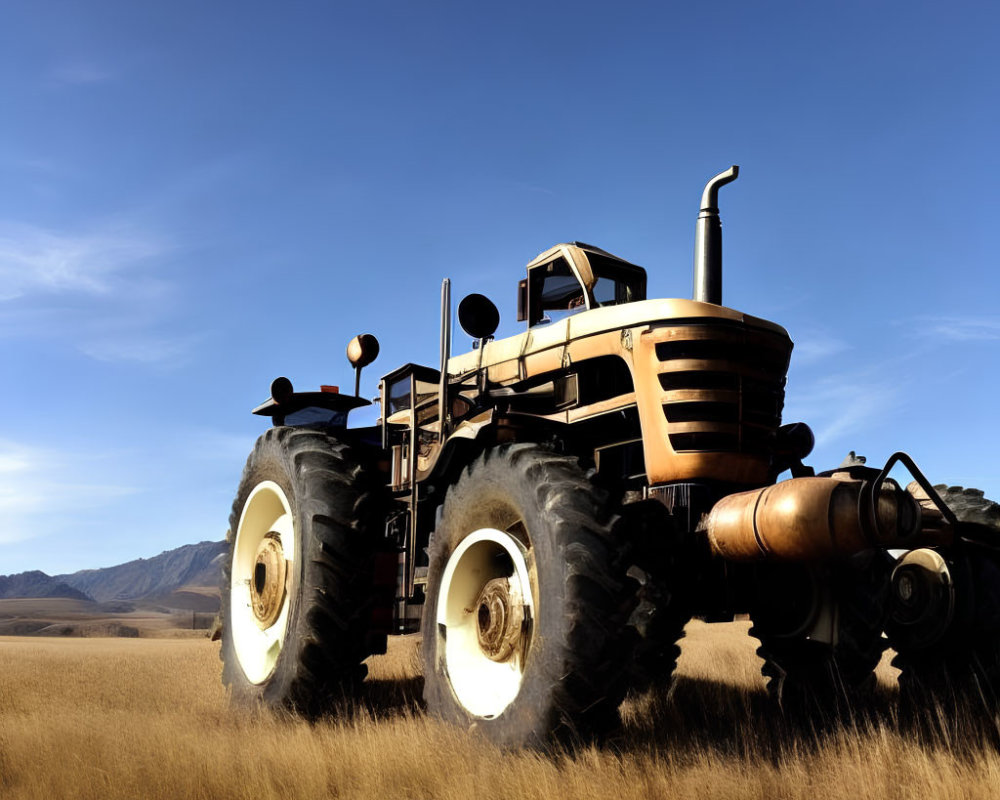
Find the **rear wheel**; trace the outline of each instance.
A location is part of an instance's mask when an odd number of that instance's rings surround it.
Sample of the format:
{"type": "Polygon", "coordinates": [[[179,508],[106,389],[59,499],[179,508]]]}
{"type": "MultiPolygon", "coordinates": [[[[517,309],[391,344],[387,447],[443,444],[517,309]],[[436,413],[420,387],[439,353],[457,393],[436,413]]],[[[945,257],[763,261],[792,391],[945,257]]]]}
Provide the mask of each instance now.
{"type": "Polygon", "coordinates": [[[470,729],[475,728],[502,746],[543,745],[555,737],[597,735],[618,721],[617,708],[625,693],[628,656],[623,650],[627,612],[623,582],[615,570],[611,520],[603,494],[590,483],[574,460],[531,445],[510,445],[491,450],[474,462],[448,492],[439,526],[432,537],[423,630],[425,697],[429,711],[470,729]]]}
{"type": "Polygon", "coordinates": [[[905,699],[919,706],[936,700],[948,709],[960,703],[988,709],[991,714],[1000,711],[1000,505],[985,498],[980,490],[940,486],[934,488],[959,519],[959,541],[954,547],[912,551],[901,559],[893,575],[893,610],[887,631],[896,654],[892,664],[901,670],[899,685],[905,699]]]}
{"type": "Polygon", "coordinates": [[[223,678],[236,702],[290,708],[309,715],[321,712],[334,700],[350,692],[366,673],[361,661],[378,645],[368,634],[370,616],[377,506],[374,483],[356,452],[328,431],[278,426],[259,438],[246,464],[230,518],[230,551],[222,574],[222,644],[223,678]]]}
{"type": "Polygon", "coordinates": [[[890,636],[897,652],[892,664],[901,670],[899,678],[900,689],[908,700],[925,700],[931,697],[948,701],[963,700],[985,705],[992,710],[997,709],[1000,696],[1000,566],[996,553],[963,550],[940,554],[953,584],[953,605],[951,618],[934,640],[914,645],[897,625],[890,625],[890,636]]]}

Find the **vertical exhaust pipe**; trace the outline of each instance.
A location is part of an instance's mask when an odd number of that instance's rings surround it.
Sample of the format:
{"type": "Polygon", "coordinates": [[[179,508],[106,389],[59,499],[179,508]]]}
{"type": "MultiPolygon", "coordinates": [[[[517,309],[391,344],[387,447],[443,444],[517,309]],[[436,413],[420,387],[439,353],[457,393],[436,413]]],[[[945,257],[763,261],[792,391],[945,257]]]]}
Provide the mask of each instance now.
{"type": "Polygon", "coordinates": [[[701,200],[700,212],[696,224],[696,236],[694,254],[694,300],[722,305],[722,248],[721,225],[718,206],[718,192],[719,188],[735,180],[739,173],[739,167],[735,165],[713,177],[705,186],[701,200]]]}
{"type": "Polygon", "coordinates": [[[448,389],[448,375],[447,371],[451,348],[451,294],[450,279],[446,278],[442,281],[441,296],[441,321],[440,344],[440,379],[438,401],[438,413],[440,437],[439,441],[443,442],[447,435],[448,389]]]}

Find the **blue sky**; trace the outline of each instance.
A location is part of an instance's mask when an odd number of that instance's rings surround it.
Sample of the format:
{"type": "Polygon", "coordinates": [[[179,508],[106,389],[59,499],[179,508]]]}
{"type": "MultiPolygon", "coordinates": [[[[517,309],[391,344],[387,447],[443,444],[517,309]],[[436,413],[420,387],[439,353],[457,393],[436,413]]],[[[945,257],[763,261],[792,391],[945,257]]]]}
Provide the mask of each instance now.
{"type": "Polygon", "coordinates": [[[111,564],[222,535],[242,463],[265,422],[248,414],[279,373],[303,387],[352,381],[343,352],[349,337],[366,330],[381,338],[382,357],[365,372],[364,392],[373,396],[379,376],[407,361],[436,363],[439,281],[449,275],[457,295],[484,292],[501,307],[501,334],[514,333],[515,286],[526,262],[554,243],[581,238],[648,268],[651,296],[690,296],[693,234],[699,194],[706,178],[737,162],[743,175],[721,192],[725,245],[725,304],[784,324],[796,342],[784,419],[807,421],[818,434],[812,464],[829,469],[852,448],[877,463],[899,448],[909,451],[934,481],[980,486],[1000,498],[997,420],[1000,279],[997,275],[999,12],[988,3],[475,3],[92,2],[11,2],[0,13],[0,564],[0,574],[36,568],[52,573],[111,564]]]}

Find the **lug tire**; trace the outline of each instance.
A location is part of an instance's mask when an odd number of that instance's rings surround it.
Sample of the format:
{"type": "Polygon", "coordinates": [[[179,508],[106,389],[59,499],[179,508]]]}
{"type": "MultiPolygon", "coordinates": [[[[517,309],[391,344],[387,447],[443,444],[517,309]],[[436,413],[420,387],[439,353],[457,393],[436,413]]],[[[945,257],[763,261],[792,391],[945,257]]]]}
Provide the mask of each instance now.
{"type": "Polygon", "coordinates": [[[635,692],[642,692],[648,689],[666,689],[671,685],[681,651],[679,642],[684,636],[685,627],[691,616],[680,608],[668,585],[661,581],[649,580],[640,587],[637,595],[639,603],[630,620],[631,626],[636,630],[637,636],[634,650],[630,689],[635,692]]]}
{"type": "Polygon", "coordinates": [[[430,542],[428,584],[423,620],[424,695],[429,711],[468,729],[477,729],[502,747],[545,746],[556,740],[590,739],[618,723],[618,706],[624,697],[629,656],[625,649],[628,610],[624,576],[616,575],[614,525],[603,493],[592,485],[575,460],[529,444],[515,444],[488,451],[469,466],[447,494],[439,524],[430,542]],[[479,599],[486,596],[484,588],[493,578],[508,582],[514,592],[522,590],[523,618],[511,656],[491,661],[475,638],[486,624],[479,599]]]}
{"type": "Polygon", "coordinates": [[[885,551],[868,551],[854,556],[846,562],[831,566],[823,577],[837,609],[836,626],[837,641],[833,644],[811,640],[802,635],[783,636],[775,634],[757,613],[752,613],[750,634],[762,642],[757,651],[763,662],[761,670],[767,682],[767,692],[786,715],[803,717],[813,720],[850,714],[858,708],[858,701],[869,695],[876,685],[874,672],[886,647],[882,633],[887,613],[891,558],[885,551]]]}
{"type": "Polygon", "coordinates": [[[379,647],[369,634],[375,537],[378,530],[378,486],[357,452],[327,430],[276,426],[260,437],[247,461],[230,516],[230,549],[223,569],[221,597],[223,682],[230,688],[232,700],[239,705],[285,708],[307,716],[319,715],[341,698],[350,696],[367,672],[362,660],[379,647]],[[276,620],[258,618],[251,606],[251,583],[257,579],[252,555],[263,539],[274,539],[276,533],[286,559],[283,599],[276,620]]]}
{"type": "Polygon", "coordinates": [[[967,488],[960,486],[947,486],[942,483],[934,487],[939,495],[961,522],[985,526],[994,530],[1000,537],[1000,504],[985,497],[983,491],[973,488],[967,488]]]}
{"type": "Polygon", "coordinates": [[[684,630],[691,617],[690,606],[693,593],[691,586],[692,565],[698,563],[692,554],[690,544],[666,510],[658,501],[645,501],[626,506],[625,521],[625,545],[620,560],[631,565],[628,574],[637,579],[636,604],[628,623],[635,633],[629,689],[635,694],[651,688],[667,689],[671,684],[681,650],[679,644],[684,635],[684,630]]]}

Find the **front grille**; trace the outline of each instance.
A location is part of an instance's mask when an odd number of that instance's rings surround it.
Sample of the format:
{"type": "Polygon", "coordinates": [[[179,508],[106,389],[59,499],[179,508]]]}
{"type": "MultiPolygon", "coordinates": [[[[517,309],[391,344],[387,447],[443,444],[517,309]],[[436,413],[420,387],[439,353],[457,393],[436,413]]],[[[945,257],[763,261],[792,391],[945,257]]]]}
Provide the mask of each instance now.
{"type": "Polygon", "coordinates": [[[663,410],[668,423],[668,436],[674,452],[732,452],[769,456],[770,440],[780,423],[783,406],[785,378],[791,351],[791,342],[785,335],[735,322],[714,320],[710,322],[693,321],[655,330],[663,410]]]}

